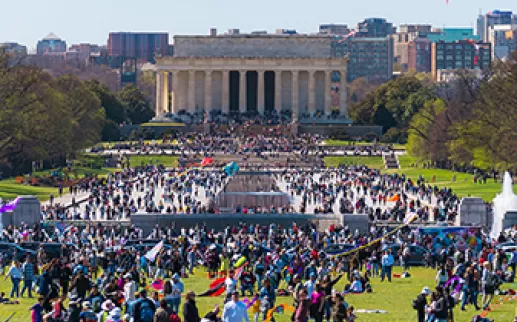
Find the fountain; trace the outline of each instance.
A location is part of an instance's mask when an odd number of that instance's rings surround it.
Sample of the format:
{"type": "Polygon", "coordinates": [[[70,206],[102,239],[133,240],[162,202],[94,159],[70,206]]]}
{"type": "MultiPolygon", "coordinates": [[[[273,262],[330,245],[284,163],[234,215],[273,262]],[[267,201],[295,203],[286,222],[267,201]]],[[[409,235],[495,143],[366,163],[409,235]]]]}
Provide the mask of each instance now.
{"type": "Polygon", "coordinates": [[[501,193],[496,196],[493,200],[494,207],[493,216],[493,222],[491,232],[491,237],[495,239],[499,236],[500,232],[504,229],[503,222],[505,218],[506,213],[510,210],[517,211],[517,195],[513,191],[512,179],[509,173],[505,172],[503,180],[503,188],[501,193]]]}

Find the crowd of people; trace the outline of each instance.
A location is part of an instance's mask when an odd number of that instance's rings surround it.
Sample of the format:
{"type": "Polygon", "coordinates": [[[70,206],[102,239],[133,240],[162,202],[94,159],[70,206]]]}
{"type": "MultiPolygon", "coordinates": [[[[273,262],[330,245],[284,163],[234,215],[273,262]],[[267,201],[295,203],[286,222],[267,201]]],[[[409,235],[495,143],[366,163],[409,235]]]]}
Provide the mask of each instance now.
{"type": "MultiPolygon", "coordinates": [[[[71,203],[60,203],[63,187],[41,208],[42,224],[34,226],[5,227],[0,237],[6,242],[60,243],[63,247],[60,256],[52,256],[42,247],[25,257],[14,254],[0,254],[1,271],[13,286],[8,298],[0,293],[0,303],[16,305],[19,297],[36,295],[36,303],[31,308],[32,322],[116,322],[123,321],[146,322],[249,322],[249,315],[257,322],[274,321],[274,311],[290,309],[293,322],[323,321],[352,322],[357,318],[351,294],[375,292],[376,283],[392,283],[394,265],[402,265],[405,277],[410,278],[413,252],[426,250],[420,263],[436,271],[435,285],[423,288],[412,303],[418,321],[435,322],[454,321],[454,313],[469,306],[485,311],[491,310],[492,296],[506,292],[500,285],[514,280],[517,263],[517,251],[506,253],[495,245],[514,240],[506,232],[493,241],[481,230],[444,235],[423,234],[402,224],[416,215],[416,222],[446,223],[454,221],[460,201],[451,189],[440,188],[422,178],[409,178],[403,175],[389,174],[363,166],[344,166],[329,168],[309,163],[308,155],[324,155],[319,136],[273,137],[264,136],[196,135],[172,137],[169,143],[145,145],[122,144],[108,148],[98,148],[98,152],[173,148],[186,160],[192,156],[215,157],[216,152],[237,156],[242,165],[252,158],[264,160],[257,167],[268,170],[271,180],[259,192],[282,192],[290,197],[291,207],[259,207],[237,204],[230,211],[251,216],[256,213],[347,214],[353,213],[368,216],[370,231],[364,232],[334,225],[323,231],[311,223],[282,227],[274,223],[265,226],[246,223],[229,223],[225,230],[218,231],[200,223],[193,227],[156,226],[151,232],[130,224],[130,216],[138,212],[176,214],[221,214],[214,201],[218,193],[224,192],[232,176],[213,164],[208,168],[192,167],[167,169],[160,165],[144,165],[135,168],[125,167],[105,178],[91,178],[69,188],[71,203]],[[207,291],[197,294],[189,287],[193,278],[204,276],[206,271],[212,280],[223,279],[217,286],[224,287],[224,300],[207,312],[201,312],[197,306],[196,297],[219,294],[216,285],[207,285],[207,291]],[[301,167],[278,164],[270,168],[274,159],[305,161],[309,166],[301,167]],[[347,245],[344,250],[333,246],[347,245]],[[74,220],[87,221],[86,226],[74,220]]],[[[390,148],[372,147],[344,148],[355,153],[391,153],[390,148]]]]}
{"type": "MultiPolygon", "coordinates": [[[[208,272],[211,278],[223,277],[226,296],[222,316],[218,317],[218,307],[206,313],[210,321],[239,322],[247,320],[250,312],[256,321],[265,321],[271,309],[282,303],[293,301],[293,318],[295,322],[319,321],[354,321],[355,313],[346,294],[374,292],[376,283],[391,282],[394,275],[391,268],[400,264],[406,272],[411,272],[411,246],[418,245],[434,249],[426,263],[429,267],[437,269],[435,290],[425,287],[413,303],[419,321],[453,321],[455,306],[463,310],[470,304],[477,309],[489,310],[494,293],[504,292],[499,288],[503,282],[512,282],[517,261],[517,250],[508,257],[493,245],[509,240],[503,233],[497,241],[490,241],[480,230],[474,237],[480,242],[474,246],[461,246],[457,243],[442,244],[438,236],[418,235],[415,230],[405,228],[390,236],[388,228],[378,229],[372,228],[368,234],[361,234],[346,227],[332,226],[327,231],[318,231],[314,225],[280,227],[273,224],[265,227],[240,223],[219,231],[200,226],[178,229],[171,227],[157,227],[147,234],[137,227],[124,228],[120,226],[110,228],[100,225],[81,228],[73,226],[65,231],[41,225],[31,229],[29,240],[39,242],[58,242],[64,245],[74,244],[78,247],[70,248],[59,257],[51,258],[41,247],[35,256],[29,256],[21,263],[15,258],[10,265],[3,259],[5,278],[11,279],[12,287],[9,299],[3,296],[3,303],[14,303],[26,294],[30,298],[34,289],[37,294],[37,303],[32,307],[33,321],[54,321],[83,322],[98,321],[177,322],[181,311],[185,322],[197,322],[201,321],[195,300],[196,294],[185,286],[185,281],[208,272]],[[329,253],[329,245],[350,244],[359,250],[351,253],[329,253]],[[140,248],[138,243],[154,242],[159,245],[161,240],[161,247],[140,248]],[[238,299],[247,295],[253,300],[249,308],[238,299]],[[459,285],[446,283],[457,276],[459,285]],[[399,250],[393,249],[392,244],[402,245],[399,250]],[[155,287],[156,281],[162,281],[162,287],[155,287]]],[[[18,242],[23,228],[7,227],[2,237],[5,241],[18,242]]],[[[200,296],[209,296],[213,290],[209,290],[200,296]]]]}

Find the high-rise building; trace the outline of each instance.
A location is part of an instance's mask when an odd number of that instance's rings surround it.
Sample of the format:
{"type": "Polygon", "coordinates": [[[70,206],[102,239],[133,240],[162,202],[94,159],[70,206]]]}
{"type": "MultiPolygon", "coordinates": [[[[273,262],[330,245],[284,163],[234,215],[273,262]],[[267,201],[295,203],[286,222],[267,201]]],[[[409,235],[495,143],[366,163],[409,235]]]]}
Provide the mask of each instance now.
{"type": "Polygon", "coordinates": [[[319,26],[319,34],[326,35],[344,35],[349,34],[350,30],[346,24],[323,24],[319,26]]]}
{"type": "Polygon", "coordinates": [[[408,70],[419,72],[431,72],[431,41],[425,36],[421,35],[408,43],[408,70]]]}
{"type": "Polygon", "coordinates": [[[475,35],[473,28],[445,28],[441,29],[436,29],[431,33],[427,35],[427,38],[433,42],[443,41],[447,42],[451,42],[463,40],[468,39],[477,41],[481,39],[479,35],[475,35]]]}
{"type": "Polygon", "coordinates": [[[168,33],[144,33],[122,32],[114,32],[109,34],[108,47],[108,56],[128,58],[139,60],[144,60],[150,62],[154,62],[155,56],[166,56],[170,54],[169,39],[168,33]]]}
{"type": "Polygon", "coordinates": [[[53,33],[51,33],[37,43],[37,55],[41,55],[57,53],[58,54],[67,52],[67,47],[66,42],[58,37],[53,33]]]}
{"type": "Polygon", "coordinates": [[[388,22],[383,18],[367,18],[357,24],[357,32],[356,37],[369,37],[380,38],[388,36],[393,34],[396,32],[396,28],[394,28],[392,23],[388,22]]]}
{"type": "Polygon", "coordinates": [[[363,77],[371,81],[377,81],[381,82],[386,81],[392,78],[393,70],[393,40],[390,36],[384,37],[351,37],[344,39],[340,38],[334,38],[331,45],[331,54],[338,57],[345,56],[349,57],[347,72],[347,81],[351,81],[363,77]]]}
{"type": "Polygon", "coordinates": [[[100,53],[101,50],[99,45],[95,44],[83,43],[79,44],[75,44],[71,45],[67,53],[71,55],[75,54],[78,58],[82,60],[83,59],[87,60],[90,56],[92,54],[96,54],[100,53]]]}
{"type": "Polygon", "coordinates": [[[503,59],[507,57],[514,51],[517,49],[517,25],[498,25],[490,27],[489,32],[488,42],[490,42],[492,47],[492,55],[493,59],[503,59]]]}
{"type": "Polygon", "coordinates": [[[19,58],[27,56],[27,47],[23,45],[13,42],[7,42],[5,43],[0,43],[0,48],[1,48],[5,49],[6,53],[11,54],[11,55],[19,58]]]}
{"type": "Polygon", "coordinates": [[[490,28],[497,25],[508,25],[517,24],[517,15],[514,15],[512,11],[495,10],[483,15],[479,15],[477,21],[477,35],[480,36],[482,41],[487,42],[489,37],[490,28]]]}
{"type": "Polygon", "coordinates": [[[491,66],[491,54],[492,52],[490,43],[484,43],[480,41],[466,40],[461,40],[449,42],[441,40],[433,43],[431,47],[431,71],[435,80],[441,81],[445,79],[440,75],[449,75],[449,72],[460,69],[481,70],[489,69],[491,66]]]}
{"type": "Polygon", "coordinates": [[[421,35],[426,35],[432,32],[431,31],[432,25],[413,25],[405,24],[399,26],[398,32],[393,36],[394,40],[394,56],[395,62],[399,64],[402,71],[408,71],[408,57],[409,43],[421,35]]]}

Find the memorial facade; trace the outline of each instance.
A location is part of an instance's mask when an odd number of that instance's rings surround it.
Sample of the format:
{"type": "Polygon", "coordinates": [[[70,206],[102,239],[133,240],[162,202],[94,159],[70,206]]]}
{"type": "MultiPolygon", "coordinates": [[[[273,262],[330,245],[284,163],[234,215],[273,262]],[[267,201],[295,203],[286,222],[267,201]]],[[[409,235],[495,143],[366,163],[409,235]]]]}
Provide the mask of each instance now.
{"type": "Polygon", "coordinates": [[[175,57],[156,58],[157,96],[156,113],[158,117],[167,113],[176,114],[182,110],[190,113],[209,112],[216,110],[226,114],[239,113],[257,113],[262,115],[274,110],[278,113],[289,111],[295,120],[301,115],[330,114],[334,108],[339,114],[346,115],[347,109],[346,74],[347,58],[337,58],[330,55],[330,37],[316,36],[238,35],[240,36],[175,36],[175,57]],[[339,106],[332,106],[331,93],[333,75],[340,75],[339,106]]]}

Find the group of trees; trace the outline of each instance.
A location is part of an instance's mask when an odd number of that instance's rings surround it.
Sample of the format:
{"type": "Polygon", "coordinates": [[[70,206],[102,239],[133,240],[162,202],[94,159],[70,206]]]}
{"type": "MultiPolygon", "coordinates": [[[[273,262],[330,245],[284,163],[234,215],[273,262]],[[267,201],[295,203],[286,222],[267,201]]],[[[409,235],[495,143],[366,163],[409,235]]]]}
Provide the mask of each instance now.
{"type": "Polygon", "coordinates": [[[468,165],[487,170],[495,169],[517,171],[517,51],[508,60],[497,62],[491,71],[480,77],[464,72],[459,72],[455,81],[448,88],[444,88],[438,91],[439,97],[435,102],[429,104],[414,117],[409,135],[408,147],[411,153],[422,159],[441,163],[450,162],[463,165],[468,165]]]}
{"type": "Polygon", "coordinates": [[[151,104],[140,90],[133,86],[124,87],[118,94],[110,91],[107,86],[95,80],[83,80],[68,74],[55,77],[38,67],[20,62],[14,62],[6,53],[0,52],[0,171],[4,176],[30,171],[33,162],[42,160],[49,163],[62,162],[77,151],[93,145],[102,139],[119,139],[118,125],[123,122],[140,123],[148,121],[153,115],[151,104]]]}
{"type": "Polygon", "coordinates": [[[407,135],[410,122],[412,118],[424,105],[428,101],[434,99],[435,95],[429,76],[422,74],[407,74],[383,84],[375,89],[368,92],[360,102],[353,103],[349,111],[349,116],[357,124],[376,124],[382,126],[385,131],[384,140],[390,142],[406,143],[407,135]]]}
{"type": "Polygon", "coordinates": [[[458,165],[489,170],[495,169],[517,171],[517,51],[508,60],[495,62],[491,70],[481,74],[477,71],[458,70],[453,81],[445,83],[435,83],[427,76],[419,74],[408,74],[383,84],[365,95],[364,99],[352,105],[349,112],[352,119],[358,124],[375,124],[383,126],[385,133],[381,140],[393,142],[407,143],[408,152],[420,161],[442,166],[458,165]]]}

